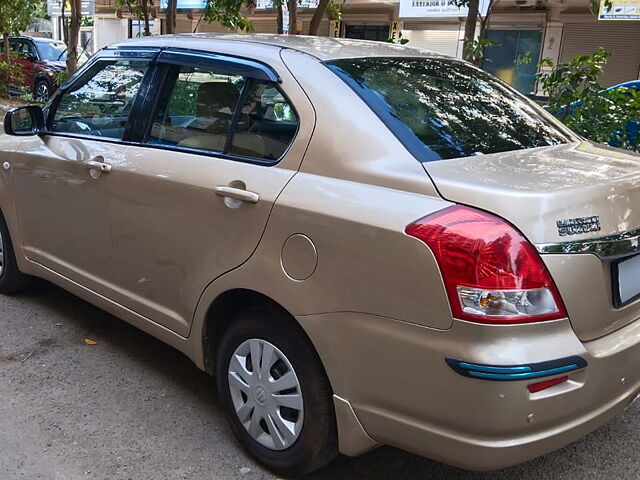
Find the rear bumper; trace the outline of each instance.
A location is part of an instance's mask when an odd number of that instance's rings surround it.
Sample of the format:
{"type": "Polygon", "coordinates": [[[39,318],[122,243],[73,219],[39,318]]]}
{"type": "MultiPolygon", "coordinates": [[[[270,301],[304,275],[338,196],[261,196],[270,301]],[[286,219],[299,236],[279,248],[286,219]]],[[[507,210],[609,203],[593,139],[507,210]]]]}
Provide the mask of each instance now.
{"type": "Polygon", "coordinates": [[[327,314],[298,318],[320,352],[336,395],[349,400],[365,432],[377,442],[388,444],[446,463],[473,470],[495,470],[525,461],[561,447],[587,434],[624,410],[640,391],[640,321],[592,342],[580,343],[566,320],[543,324],[491,327],[456,321],[450,330],[440,331],[369,315],[349,314],[327,314]],[[588,366],[569,373],[569,381],[532,395],[526,387],[532,380],[495,381],[465,377],[448,366],[444,358],[451,357],[486,365],[517,365],[543,362],[575,355],[585,358],[588,366]]]}

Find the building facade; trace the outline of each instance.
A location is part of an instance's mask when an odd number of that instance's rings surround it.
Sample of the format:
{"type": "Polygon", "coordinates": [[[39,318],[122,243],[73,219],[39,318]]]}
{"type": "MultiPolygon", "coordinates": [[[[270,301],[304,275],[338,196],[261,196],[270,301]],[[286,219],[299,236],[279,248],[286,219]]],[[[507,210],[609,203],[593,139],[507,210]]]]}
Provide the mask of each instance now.
{"type": "MultiPolygon", "coordinates": [[[[590,12],[588,0],[496,0],[491,12],[487,37],[500,45],[488,49],[483,67],[525,93],[534,93],[537,88],[535,80],[541,58],[549,58],[555,62],[565,62],[577,54],[591,54],[601,46],[613,54],[600,81],[606,86],[640,78],[640,21],[602,21],[590,12]]],[[[466,11],[453,7],[451,0],[401,0],[385,1],[363,0],[346,0],[342,7],[344,20],[340,23],[324,18],[317,34],[385,41],[391,37],[408,39],[410,45],[461,58],[462,54],[466,11]]],[[[95,0],[94,47],[98,49],[113,42],[138,35],[141,31],[140,21],[117,9],[113,0],[95,0]]],[[[204,0],[178,0],[179,7],[176,28],[177,32],[226,32],[220,24],[204,22],[202,18],[204,0]]],[[[277,21],[275,12],[268,0],[258,0],[258,7],[250,15],[255,31],[262,33],[277,33],[277,21]]],[[[298,12],[298,31],[307,32],[314,9],[314,0],[300,0],[298,12]]],[[[152,29],[154,34],[163,34],[165,21],[163,8],[154,7],[152,29]]]]}

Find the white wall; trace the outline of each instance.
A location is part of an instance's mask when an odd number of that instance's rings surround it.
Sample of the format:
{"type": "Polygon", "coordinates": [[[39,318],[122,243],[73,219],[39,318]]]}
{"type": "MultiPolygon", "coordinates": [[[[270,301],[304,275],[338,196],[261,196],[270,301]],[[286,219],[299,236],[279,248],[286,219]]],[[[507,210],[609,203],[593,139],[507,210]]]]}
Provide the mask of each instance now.
{"type": "Polygon", "coordinates": [[[128,38],[128,20],[116,18],[111,16],[105,17],[96,16],[94,23],[94,38],[96,50],[104,47],[112,43],[124,40],[128,38]]]}

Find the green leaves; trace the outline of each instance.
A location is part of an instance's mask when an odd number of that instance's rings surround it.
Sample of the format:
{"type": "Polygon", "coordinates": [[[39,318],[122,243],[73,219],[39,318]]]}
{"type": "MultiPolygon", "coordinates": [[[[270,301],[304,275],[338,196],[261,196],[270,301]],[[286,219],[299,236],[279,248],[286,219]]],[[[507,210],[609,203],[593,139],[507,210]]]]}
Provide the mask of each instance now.
{"type": "Polygon", "coordinates": [[[341,4],[339,4],[333,1],[328,1],[325,12],[329,20],[343,21],[343,15],[342,8],[341,4]]]}
{"type": "Polygon", "coordinates": [[[552,69],[538,74],[538,80],[548,98],[548,109],[570,128],[579,134],[591,140],[637,151],[639,147],[634,129],[634,123],[640,119],[640,92],[634,89],[622,88],[604,91],[598,80],[611,54],[602,48],[591,55],[577,55],[568,63],[555,65],[550,59],[544,59],[540,65],[552,69]]]}
{"type": "MultiPolygon", "coordinates": [[[[601,1],[602,0],[589,0],[589,4],[591,12],[595,15],[598,15],[600,9],[601,1]]],[[[604,3],[605,11],[608,12],[613,8],[613,4],[612,4],[611,0],[604,0],[604,3]]]]}
{"type": "Polygon", "coordinates": [[[204,12],[204,19],[209,22],[214,21],[219,21],[226,29],[239,29],[245,31],[253,31],[253,25],[247,16],[242,14],[241,10],[246,0],[208,0],[204,12]]]}
{"type": "Polygon", "coordinates": [[[8,84],[19,84],[22,82],[17,78],[22,74],[21,70],[14,60],[11,59],[8,42],[8,36],[13,35],[17,35],[29,28],[39,10],[40,0],[0,0],[0,35],[2,38],[2,49],[4,54],[0,63],[0,97],[8,97],[8,84]]]}
{"type": "Polygon", "coordinates": [[[0,0],[0,34],[17,35],[29,28],[39,10],[41,0],[0,0]]]}
{"type": "Polygon", "coordinates": [[[478,66],[482,64],[487,48],[501,45],[497,42],[484,38],[479,38],[477,39],[465,39],[464,44],[464,49],[466,56],[466,60],[478,66]]]}
{"type": "Polygon", "coordinates": [[[144,35],[147,36],[151,35],[149,28],[149,9],[154,5],[153,0],[115,0],[116,7],[126,9],[139,20],[144,20],[144,35]]]}
{"type": "Polygon", "coordinates": [[[549,109],[554,112],[561,112],[562,117],[569,114],[569,105],[575,102],[600,93],[602,86],[598,83],[598,78],[611,54],[601,48],[591,55],[575,55],[569,63],[555,65],[550,59],[546,58],[541,61],[541,66],[552,67],[550,72],[543,71],[537,75],[538,80],[549,99],[549,109]]]}
{"type": "MultiPolygon", "coordinates": [[[[18,86],[22,85],[25,80],[25,75],[20,65],[16,60],[17,56],[13,54],[11,60],[7,61],[4,56],[0,60],[0,98],[9,98],[9,86],[10,84],[18,86]]],[[[17,87],[21,89],[23,87],[17,87]]]]}
{"type": "Polygon", "coordinates": [[[145,8],[153,6],[153,0],[115,0],[116,7],[126,9],[139,20],[142,20],[145,8]]]}

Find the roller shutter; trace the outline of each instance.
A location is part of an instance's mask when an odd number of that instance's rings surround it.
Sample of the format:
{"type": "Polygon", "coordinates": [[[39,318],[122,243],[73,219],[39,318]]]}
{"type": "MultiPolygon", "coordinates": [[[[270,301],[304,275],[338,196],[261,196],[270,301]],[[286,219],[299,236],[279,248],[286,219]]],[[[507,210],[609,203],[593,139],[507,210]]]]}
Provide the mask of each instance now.
{"type": "Polygon", "coordinates": [[[273,34],[277,33],[277,21],[274,17],[268,18],[262,18],[252,17],[251,19],[255,33],[269,33],[273,34]]]}
{"type": "Polygon", "coordinates": [[[229,33],[229,30],[225,29],[219,22],[201,22],[198,26],[198,32],[203,33],[201,32],[212,33],[229,33]]]}
{"type": "Polygon", "coordinates": [[[408,46],[417,47],[437,53],[453,56],[453,58],[458,56],[459,39],[458,41],[459,29],[458,24],[439,24],[415,22],[405,22],[404,27],[402,31],[403,37],[409,40],[408,46]]]}
{"type": "Polygon", "coordinates": [[[601,22],[596,24],[564,24],[560,61],[567,62],[576,54],[592,54],[601,46],[613,54],[608,61],[600,80],[603,86],[609,86],[638,78],[640,67],[640,22],[628,22],[617,21],[608,23],[601,22]]]}

